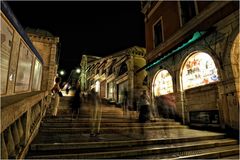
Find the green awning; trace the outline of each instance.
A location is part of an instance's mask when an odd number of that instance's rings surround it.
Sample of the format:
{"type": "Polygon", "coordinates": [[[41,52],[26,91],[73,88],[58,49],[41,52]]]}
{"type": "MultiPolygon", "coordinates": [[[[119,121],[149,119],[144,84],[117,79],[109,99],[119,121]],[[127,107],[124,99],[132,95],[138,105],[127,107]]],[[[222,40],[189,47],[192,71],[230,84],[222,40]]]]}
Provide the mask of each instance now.
{"type": "Polygon", "coordinates": [[[170,52],[166,54],[162,55],[151,62],[148,63],[148,64],[141,68],[136,71],[136,73],[137,73],[144,69],[148,70],[154,66],[160,63],[164,60],[165,60],[181,50],[186,47],[198,40],[207,32],[205,31],[197,31],[199,32],[195,32],[190,40],[189,40],[185,43],[175,49],[174,49],[170,52]]]}

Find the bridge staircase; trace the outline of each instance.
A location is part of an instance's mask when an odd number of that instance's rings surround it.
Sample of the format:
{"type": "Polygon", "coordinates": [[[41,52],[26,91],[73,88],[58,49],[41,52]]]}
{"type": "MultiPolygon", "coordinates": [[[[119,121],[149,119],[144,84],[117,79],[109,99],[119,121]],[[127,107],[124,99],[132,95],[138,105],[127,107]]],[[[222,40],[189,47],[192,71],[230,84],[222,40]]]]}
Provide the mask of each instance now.
{"type": "Polygon", "coordinates": [[[72,119],[71,115],[67,110],[67,103],[62,101],[62,106],[66,106],[65,110],[60,111],[60,115],[55,118],[47,115],[41,125],[40,130],[30,147],[30,149],[26,158],[33,159],[96,159],[100,158],[121,159],[189,159],[201,158],[203,159],[212,158],[216,158],[239,159],[239,145],[237,140],[229,138],[227,138],[225,134],[206,131],[202,131],[190,129],[186,126],[180,124],[180,123],[170,119],[160,119],[142,124],[138,123],[136,114],[132,113],[127,116],[120,109],[113,106],[107,106],[103,105],[103,113],[102,115],[100,135],[93,137],[90,136],[90,123],[89,104],[85,104],[82,108],[79,117],[72,119]]]}

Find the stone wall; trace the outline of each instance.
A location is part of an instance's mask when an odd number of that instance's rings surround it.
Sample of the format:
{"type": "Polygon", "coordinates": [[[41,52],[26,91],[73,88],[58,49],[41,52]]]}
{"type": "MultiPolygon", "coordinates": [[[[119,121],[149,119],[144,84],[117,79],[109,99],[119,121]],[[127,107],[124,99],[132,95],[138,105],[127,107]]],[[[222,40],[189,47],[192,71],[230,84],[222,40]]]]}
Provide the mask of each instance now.
{"type": "Polygon", "coordinates": [[[57,74],[58,63],[57,60],[57,45],[59,42],[59,38],[57,37],[47,37],[42,35],[38,35],[38,33],[28,33],[28,35],[33,44],[36,48],[42,57],[44,62],[43,70],[42,87],[41,89],[50,91],[54,84],[54,80],[57,74]]]}

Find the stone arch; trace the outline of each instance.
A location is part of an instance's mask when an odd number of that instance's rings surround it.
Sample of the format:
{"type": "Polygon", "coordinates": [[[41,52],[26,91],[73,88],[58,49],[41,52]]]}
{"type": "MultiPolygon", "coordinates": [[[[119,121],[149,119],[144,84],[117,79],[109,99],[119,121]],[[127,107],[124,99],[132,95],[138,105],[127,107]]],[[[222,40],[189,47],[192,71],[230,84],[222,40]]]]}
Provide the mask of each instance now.
{"type": "MultiPolygon", "coordinates": [[[[240,76],[239,73],[239,67],[240,69],[239,62],[239,52],[240,46],[239,48],[240,40],[240,35],[239,32],[233,42],[232,46],[231,47],[230,55],[231,65],[233,73],[233,78],[234,76],[235,81],[235,85],[238,86],[239,84],[239,82],[237,82],[236,81],[239,81],[240,76]]],[[[239,93],[239,87],[235,89],[238,91],[239,93]]]]}
{"type": "MultiPolygon", "coordinates": [[[[215,110],[214,115],[216,111],[216,117],[219,117],[219,107],[217,102],[219,97],[218,92],[219,83],[208,83],[208,85],[200,85],[195,87],[189,88],[184,90],[182,78],[183,76],[183,69],[190,58],[196,54],[200,53],[202,52],[206,54],[212,59],[213,63],[214,64],[217,71],[218,79],[218,81],[222,80],[222,71],[217,56],[209,51],[208,49],[200,47],[196,47],[195,50],[193,50],[186,52],[182,52],[183,54],[178,63],[176,76],[177,76],[176,80],[178,81],[176,83],[177,87],[177,91],[176,91],[178,99],[176,108],[178,113],[182,119],[184,124],[187,123],[192,123],[191,116],[190,112],[191,113],[198,111],[200,112],[206,110],[215,110]],[[195,97],[201,97],[200,101],[207,100],[202,104],[198,104],[197,98],[195,97]],[[212,95],[212,98],[207,98],[210,97],[205,95],[207,95],[212,95]],[[211,103],[211,106],[206,104],[211,103]]],[[[219,124],[219,118],[215,121],[219,124]]]]}
{"type": "Polygon", "coordinates": [[[173,77],[169,71],[165,69],[158,69],[160,70],[156,71],[154,75],[151,83],[152,95],[153,103],[155,107],[154,108],[154,114],[156,117],[161,116],[165,118],[175,118],[176,106],[176,100],[173,87],[173,77]]]}
{"type": "Polygon", "coordinates": [[[170,93],[173,93],[173,81],[172,76],[169,72],[168,70],[164,69],[160,69],[160,70],[156,72],[153,78],[152,84],[150,85],[152,85],[152,89],[154,96],[158,96],[170,93]],[[158,85],[156,81],[158,81],[160,83],[159,86],[155,86],[158,85]],[[163,91],[163,90],[161,92],[161,88],[162,89],[167,89],[163,91]],[[159,92],[158,90],[159,88],[159,92]]]}

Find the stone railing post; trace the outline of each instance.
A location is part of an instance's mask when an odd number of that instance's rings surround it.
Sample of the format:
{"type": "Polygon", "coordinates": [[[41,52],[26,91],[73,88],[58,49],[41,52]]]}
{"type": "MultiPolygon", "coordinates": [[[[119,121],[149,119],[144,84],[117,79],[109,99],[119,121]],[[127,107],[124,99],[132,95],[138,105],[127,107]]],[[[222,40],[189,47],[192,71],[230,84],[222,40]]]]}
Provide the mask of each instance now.
{"type": "Polygon", "coordinates": [[[7,130],[7,144],[6,142],[7,151],[10,159],[11,158],[15,158],[16,157],[15,146],[14,140],[12,134],[10,125],[7,130]]]}
{"type": "Polygon", "coordinates": [[[20,145],[18,144],[20,144],[20,140],[18,131],[16,121],[15,121],[11,127],[12,129],[13,140],[14,140],[16,154],[18,154],[20,149],[20,145]]]}
{"type": "Polygon", "coordinates": [[[17,127],[19,134],[20,144],[22,147],[23,143],[23,138],[24,134],[22,124],[21,119],[20,117],[17,121],[17,127]]]}
{"type": "Polygon", "coordinates": [[[4,134],[3,132],[1,135],[1,159],[8,159],[8,154],[7,147],[5,141],[3,133],[4,134]]]}
{"type": "Polygon", "coordinates": [[[23,118],[23,127],[25,135],[24,136],[23,144],[26,145],[30,136],[30,132],[31,122],[31,109],[29,109],[25,114],[23,118]]]}

